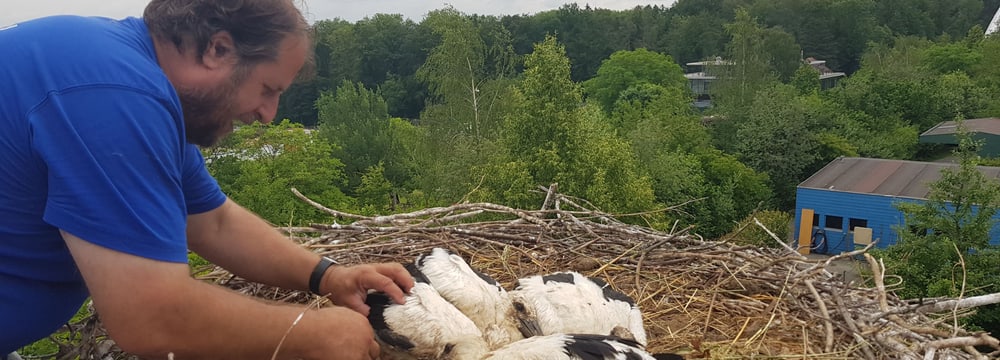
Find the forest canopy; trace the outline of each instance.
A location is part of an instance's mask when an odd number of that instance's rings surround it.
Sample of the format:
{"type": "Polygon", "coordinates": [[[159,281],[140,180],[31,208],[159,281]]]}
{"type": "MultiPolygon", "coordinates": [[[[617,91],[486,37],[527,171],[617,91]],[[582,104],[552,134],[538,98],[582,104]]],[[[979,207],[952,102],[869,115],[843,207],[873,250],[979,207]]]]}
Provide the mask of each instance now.
{"type": "MultiPolygon", "coordinates": [[[[719,237],[755,210],[791,210],[797,184],[838,155],[923,160],[946,154],[940,147],[917,144],[917,134],[941,121],[993,116],[1000,110],[1000,76],[990,60],[1000,53],[1000,40],[982,35],[1000,1],[873,0],[678,0],[672,7],[642,6],[620,12],[569,3],[556,10],[527,15],[489,16],[463,13],[449,6],[429,12],[419,23],[397,14],[378,14],[352,23],[338,18],[315,22],[317,77],[293,86],[282,98],[278,117],[317,131],[309,142],[327,142],[337,175],[321,193],[344,196],[337,201],[360,211],[391,212],[405,207],[449,204],[469,198],[518,206],[538,203],[533,188],[559,181],[563,192],[589,199],[606,211],[638,213],[688,204],[640,221],[693,226],[706,237],[719,237]],[[705,110],[691,106],[695,95],[683,74],[702,70],[688,63],[725,58],[708,92],[713,105],[705,110]],[[807,59],[823,60],[826,68],[847,74],[833,89],[823,89],[807,59]]],[[[223,184],[246,183],[226,178],[237,172],[216,173],[223,184]]]]}

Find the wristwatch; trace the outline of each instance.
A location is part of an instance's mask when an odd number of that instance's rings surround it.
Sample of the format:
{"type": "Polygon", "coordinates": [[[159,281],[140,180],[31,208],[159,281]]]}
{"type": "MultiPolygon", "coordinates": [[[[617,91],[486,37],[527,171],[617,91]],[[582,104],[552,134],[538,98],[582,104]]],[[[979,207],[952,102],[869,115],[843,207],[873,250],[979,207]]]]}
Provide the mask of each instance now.
{"type": "Polygon", "coordinates": [[[320,284],[324,274],[329,267],[338,263],[329,257],[323,256],[313,270],[310,276],[309,281],[309,288],[312,293],[321,296],[326,295],[320,293],[320,284]]]}

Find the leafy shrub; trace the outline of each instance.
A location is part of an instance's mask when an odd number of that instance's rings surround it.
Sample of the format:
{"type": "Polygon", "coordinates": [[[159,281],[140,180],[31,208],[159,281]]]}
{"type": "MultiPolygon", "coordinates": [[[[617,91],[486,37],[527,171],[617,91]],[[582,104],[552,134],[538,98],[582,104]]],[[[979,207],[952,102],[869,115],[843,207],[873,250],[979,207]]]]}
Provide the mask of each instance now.
{"type": "Polygon", "coordinates": [[[755,224],[754,220],[755,216],[763,225],[780,239],[786,242],[789,238],[791,223],[794,219],[789,213],[781,211],[771,210],[767,210],[752,214],[735,226],[731,232],[722,238],[738,244],[769,248],[782,248],[777,242],[759,226],[755,224]]]}

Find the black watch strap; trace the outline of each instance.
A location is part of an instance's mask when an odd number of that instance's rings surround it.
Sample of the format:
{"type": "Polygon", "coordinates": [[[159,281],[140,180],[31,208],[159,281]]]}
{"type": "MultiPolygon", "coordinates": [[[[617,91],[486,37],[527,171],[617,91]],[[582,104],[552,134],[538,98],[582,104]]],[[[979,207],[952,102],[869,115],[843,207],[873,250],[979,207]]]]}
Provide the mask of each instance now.
{"type": "Polygon", "coordinates": [[[309,288],[311,292],[317,295],[325,295],[320,293],[320,289],[319,289],[322,278],[328,268],[337,262],[325,256],[320,258],[320,262],[316,266],[312,272],[309,279],[309,288]]]}

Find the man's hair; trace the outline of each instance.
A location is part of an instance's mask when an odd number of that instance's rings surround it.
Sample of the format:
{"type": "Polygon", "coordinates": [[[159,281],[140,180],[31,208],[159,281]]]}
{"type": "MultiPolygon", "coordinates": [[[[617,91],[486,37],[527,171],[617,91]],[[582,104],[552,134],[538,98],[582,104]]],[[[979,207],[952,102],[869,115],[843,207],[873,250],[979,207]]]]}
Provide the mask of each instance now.
{"type": "Polygon", "coordinates": [[[262,62],[277,60],[281,42],[289,35],[300,35],[307,39],[311,39],[311,30],[302,13],[291,0],[152,0],[145,9],[143,17],[152,36],[161,39],[170,41],[182,52],[194,50],[199,60],[203,56],[213,35],[222,31],[228,32],[233,38],[239,67],[246,69],[262,62]]]}

